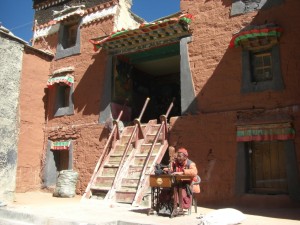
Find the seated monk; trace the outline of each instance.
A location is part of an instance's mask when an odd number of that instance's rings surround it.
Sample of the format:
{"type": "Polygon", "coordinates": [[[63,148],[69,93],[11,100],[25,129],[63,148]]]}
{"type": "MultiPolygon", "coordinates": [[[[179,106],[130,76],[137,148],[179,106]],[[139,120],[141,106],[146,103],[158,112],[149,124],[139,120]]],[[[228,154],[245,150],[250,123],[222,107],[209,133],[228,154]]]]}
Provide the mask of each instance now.
{"type": "Polygon", "coordinates": [[[188,151],[184,148],[180,147],[182,148],[179,148],[176,154],[175,160],[171,163],[171,168],[165,168],[164,170],[169,173],[176,175],[176,174],[183,175],[192,175],[193,177],[188,184],[192,186],[192,192],[191,194],[190,191],[185,188],[182,189],[182,205],[183,209],[189,209],[192,202],[192,193],[199,193],[200,193],[200,188],[199,184],[192,185],[194,181],[195,182],[199,182],[197,178],[198,171],[195,163],[189,159],[188,158],[188,151]]]}

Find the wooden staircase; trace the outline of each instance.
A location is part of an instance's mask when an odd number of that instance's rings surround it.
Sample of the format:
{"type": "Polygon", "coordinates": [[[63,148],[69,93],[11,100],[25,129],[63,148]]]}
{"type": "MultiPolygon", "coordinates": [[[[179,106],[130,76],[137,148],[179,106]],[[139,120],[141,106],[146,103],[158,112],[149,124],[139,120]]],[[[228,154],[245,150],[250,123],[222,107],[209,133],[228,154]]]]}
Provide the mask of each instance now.
{"type": "MultiPolygon", "coordinates": [[[[155,163],[160,163],[166,151],[168,144],[162,137],[164,135],[160,135],[159,141],[155,144],[149,160],[145,174],[142,174],[145,165],[146,159],[153,143],[154,138],[160,126],[160,124],[149,122],[147,125],[147,131],[145,134],[145,139],[140,143],[135,151],[134,155],[129,163],[128,169],[124,167],[121,169],[125,170],[122,177],[119,181],[115,188],[115,193],[114,200],[119,203],[127,203],[131,204],[133,203],[139,187],[140,180],[144,175],[149,177],[150,173],[154,170],[155,163]]],[[[149,184],[147,184],[147,181],[144,185],[148,186],[139,194],[141,195],[140,200],[137,205],[139,205],[144,197],[150,194],[149,184]]]]}
{"type": "MultiPolygon", "coordinates": [[[[122,133],[120,140],[116,141],[115,146],[114,148],[111,148],[110,152],[105,158],[103,163],[102,168],[100,168],[96,176],[96,177],[92,183],[90,190],[91,190],[93,196],[98,199],[105,199],[106,196],[108,192],[111,188],[117,172],[119,168],[121,160],[127,145],[129,135],[128,134],[132,128],[133,127],[125,127],[122,133]]],[[[133,153],[135,150],[133,144],[130,144],[125,159],[126,161],[129,157],[131,158],[133,157],[133,153]]]]}
{"type": "Polygon", "coordinates": [[[142,124],[139,122],[145,108],[149,100],[149,98],[146,102],[139,118],[134,121],[136,125],[125,127],[121,135],[118,131],[117,123],[120,116],[118,118],[115,123],[116,129],[115,128],[116,134],[111,134],[107,142],[111,142],[113,135],[115,138],[109,149],[109,143],[106,144],[104,153],[99,160],[97,164],[89,184],[82,198],[95,198],[136,205],[141,205],[145,196],[150,196],[149,175],[154,172],[154,168],[157,163],[160,163],[168,147],[168,143],[166,139],[167,129],[168,125],[166,119],[173,105],[172,102],[165,116],[161,116],[161,124],[158,124],[156,120],[151,120],[146,124],[142,124]]]}

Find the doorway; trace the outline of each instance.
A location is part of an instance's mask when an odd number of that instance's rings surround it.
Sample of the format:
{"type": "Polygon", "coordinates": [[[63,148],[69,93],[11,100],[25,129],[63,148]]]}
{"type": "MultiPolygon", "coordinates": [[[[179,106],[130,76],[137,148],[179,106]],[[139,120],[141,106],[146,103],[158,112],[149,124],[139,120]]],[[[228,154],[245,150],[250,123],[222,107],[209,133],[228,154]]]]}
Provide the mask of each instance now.
{"type": "Polygon", "coordinates": [[[152,119],[159,119],[160,115],[166,114],[167,111],[172,101],[174,103],[169,115],[169,117],[174,116],[181,116],[180,73],[180,47],[179,43],[169,45],[144,51],[141,51],[123,55],[118,55],[113,58],[113,70],[112,93],[112,102],[122,105],[127,98],[128,104],[131,109],[131,120],[138,118],[144,104],[146,98],[149,97],[150,99],[149,103],[142,118],[141,122],[147,122],[152,119]]]}
{"type": "Polygon", "coordinates": [[[282,141],[267,141],[263,142],[248,142],[249,178],[249,193],[266,194],[288,194],[288,185],[286,167],[286,156],[284,142],[282,141]]]}

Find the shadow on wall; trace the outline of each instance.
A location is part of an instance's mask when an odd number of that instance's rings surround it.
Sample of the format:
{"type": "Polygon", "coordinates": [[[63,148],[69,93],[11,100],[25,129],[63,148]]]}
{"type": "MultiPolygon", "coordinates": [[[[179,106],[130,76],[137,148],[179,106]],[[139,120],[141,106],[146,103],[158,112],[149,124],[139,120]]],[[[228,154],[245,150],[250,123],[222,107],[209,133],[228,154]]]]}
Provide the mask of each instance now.
{"type": "MultiPolygon", "coordinates": [[[[284,102],[287,98],[293,102],[297,102],[294,94],[285,90],[280,92],[269,90],[258,92],[245,94],[241,93],[242,81],[242,48],[230,49],[228,46],[233,34],[237,32],[236,27],[226,27],[226,32],[220,29],[220,35],[216,35],[216,29],[212,28],[210,30],[211,23],[203,25],[203,21],[195,21],[195,24],[202,24],[202,29],[206,30],[205,37],[211,37],[209,44],[200,39],[198,45],[203,44],[202,48],[194,45],[192,49],[194,55],[202,55],[202,69],[194,80],[196,88],[199,88],[196,98],[199,114],[194,116],[186,115],[179,118],[174,122],[170,136],[169,143],[177,146],[183,146],[190,151],[190,159],[196,162],[200,176],[203,181],[201,195],[201,199],[202,203],[209,203],[210,199],[228,204],[234,197],[234,187],[236,155],[236,111],[278,106],[278,102],[284,102]],[[231,169],[227,173],[232,175],[225,175],[228,181],[222,183],[222,187],[215,186],[222,180],[223,171],[227,166],[231,169]],[[206,65],[213,67],[215,65],[215,70],[205,69],[206,65]],[[219,46],[218,51],[220,55],[216,55],[216,46],[219,46]],[[217,190],[225,186],[224,190],[217,190]],[[196,53],[194,49],[200,49],[196,53]],[[226,165],[229,163],[233,164],[230,166],[226,165]],[[211,46],[210,50],[207,46],[211,46]],[[226,193],[222,195],[222,191],[226,193]]],[[[280,15],[289,15],[289,9],[283,4],[278,7],[269,0],[258,14],[250,21],[250,25],[261,25],[272,22],[276,23],[284,29],[291,30],[297,30],[297,23],[291,24],[288,18],[280,15]]],[[[287,55],[291,57],[289,51],[293,52],[297,50],[289,49],[293,44],[286,46],[289,41],[285,37],[284,31],[279,43],[281,55],[287,55]]],[[[229,12],[232,4],[233,0],[223,0],[223,4],[229,12]]],[[[284,82],[288,79],[287,71],[282,71],[284,82]]],[[[288,60],[282,60],[282,68],[288,68],[285,64],[288,60]]],[[[206,5],[214,1],[206,0],[206,5]]],[[[299,3],[294,3],[294,7],[299,6],[299,3]]],[[[297,46],[295,37],[294,40],[295,46],[297,46]]],[[[195,17],[196,20],[201,18],[195,17]]]]}
{"type": "Polygon", "coordinates": [[[79,113],[81,110],[83,115],[99,115],[100,111],[101,97],[104,84],[105,75],[106,55],[102,50],[98,53],[93,55],[94,61],[88,68],[85,72],[83,76],[74,91],[73,96],[75,104],[74,103],[75,108],[79,113]]]}

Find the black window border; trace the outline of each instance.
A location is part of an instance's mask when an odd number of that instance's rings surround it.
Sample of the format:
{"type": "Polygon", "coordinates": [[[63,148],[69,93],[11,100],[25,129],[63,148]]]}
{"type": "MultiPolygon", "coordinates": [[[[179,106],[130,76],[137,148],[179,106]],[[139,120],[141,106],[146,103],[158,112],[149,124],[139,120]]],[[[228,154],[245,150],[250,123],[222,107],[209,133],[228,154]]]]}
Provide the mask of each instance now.
{"type": "Polygon", "coordinates": [[[254,82],[252,82],[252,77],[251,58],[251,54],[250,50],[243,49],[242,54],[242,80],[241,93],[245,93],[258,92],[269,90],[273,90],[277,91],[282,90],[285,88],[282,76],[281,69],[280,56],[280,52],[279,45],[276,45],[270,48],[271,52],[272,66],[273,79],[268,81],[254,82]]]}
{"type": "Polygon", "coordinates": [[[56,52],[56,56],[55,58],[56,60],[81,53],[80,34],[82,19],[80,18],[78,21],[77,34],[76,38],[76,42],[74,46],[70,47],[65,49],[63,46],[64,40],[64,35],[69,24],[62,22],[61,21],[60,26],[58,34],[58,43],[56,52]]]}
{"type": "Polygon", "coordinates": [[[70,85],[69,102],[69,106],[65,107],[59,107],[59,104],[58,104],[60,100],[59,97],[60,97],[57,92],[58,92],[58,90],[57,85],[60,85],[58,84],[54,84],[56,85],[55,90],[56,90],[55,99],[54,113],[54,117],[56,117],[68,115],[74,115],[74,111],[73,94],[74,90],[73,83],[71,87],[70,85]]]}

